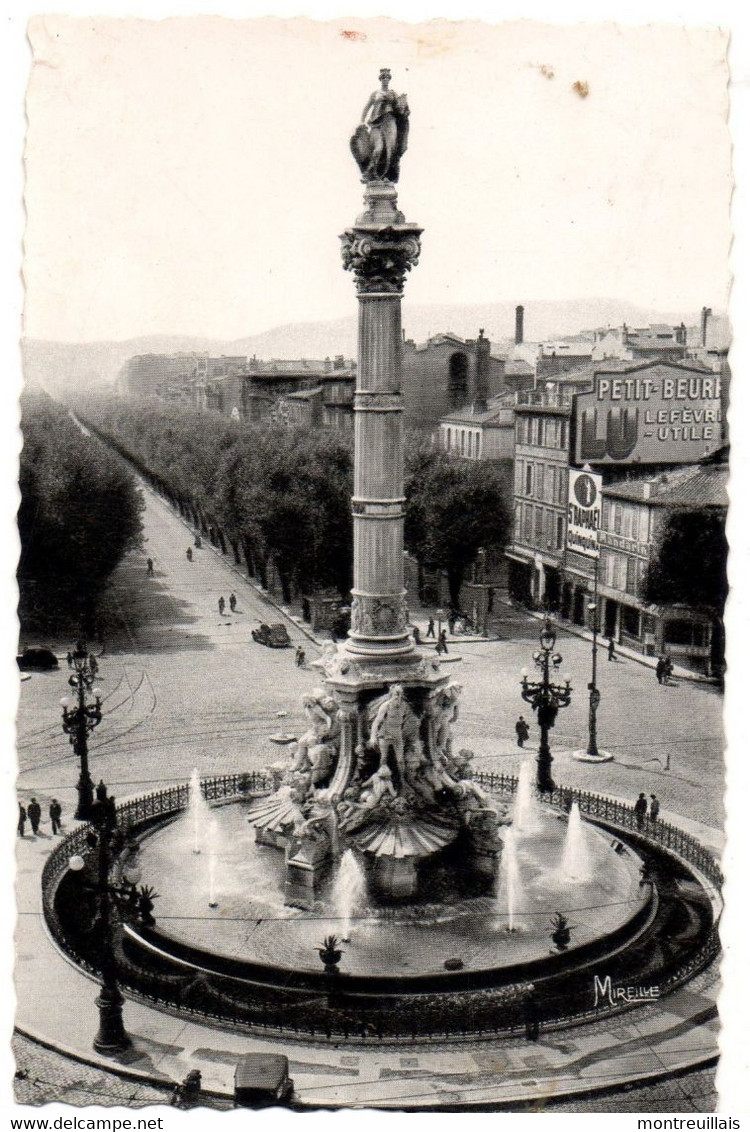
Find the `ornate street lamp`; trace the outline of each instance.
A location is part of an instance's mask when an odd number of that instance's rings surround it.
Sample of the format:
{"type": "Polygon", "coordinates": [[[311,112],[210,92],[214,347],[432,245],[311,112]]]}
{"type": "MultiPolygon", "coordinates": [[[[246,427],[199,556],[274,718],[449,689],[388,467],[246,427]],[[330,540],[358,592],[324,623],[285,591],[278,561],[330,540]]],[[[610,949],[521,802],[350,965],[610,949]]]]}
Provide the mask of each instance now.
{"type": "Polygon", "coordinates": [[[67,660],[72,672],[67,681],[77,694],[77,702],[71,696],[64,696],[60,701],[63,711],[63,731],[67,734],[77,756],[80,760],[80,776],[77,784],[78,802],[74,818],[85,821],[91,819],[94,803],[94,786],[89,770],[87,737],[101,721],[101,691],[93,686],[98,670],[96,659],[88,653],[84,641],[78,640],[74,651],[68,653],[67,660]],[[87,702],[88,691],[94,696],[94,703],[87,702]]]}
{"type": "MultiPolygon", "coordinates": [[[[135,866],[131,865],[128,877],[128,888],[109,884],[112,842],[117,833],[114,799],[93,803],[91,820],[96,832],[92,830],[87,837],[88,844],[97,850],[96,883],[92,886],[96,894],[97,912],[93,927],[101,944],[101,989],[96,1001],[99,1012],[99,1028],[93,1043],[94,1050],[108,1054],[119,1053],[129,1048],[132,1043],[124,1028],[122,1010],[124,1000],[117,981],[117,970],[112,931],[112,906],[114,901],[129,901],[136,892],[135,885],[140,876],[135,866]]],[[[69,867],[76,873],[85,867],[84,857],[78,855],[70,858],[69,867]]]]}
{"type": "Polygon", "coordinates": [[[528,703],[536,713],[541,734],[537,765],[537,787],[541,793],[550,793],[556,788],[551,774],[552,758],[548,740],[548,732],[554,725],[558,710],[569,705],[572,691],[570,677],[566,675],[562,677],[563,683],[555,682],[556,671],[562,663],[562,655],[554,651],[557,636],[551,623],[547,618],[540,633],[540,650],[533,652],[534,662],[541,671],[541,679],[536,681],[529,680],[528,669],[522,669],[521,692],[523,700],[528,703]],[[551,663],[553,679],[549,679],[551,663]]]}

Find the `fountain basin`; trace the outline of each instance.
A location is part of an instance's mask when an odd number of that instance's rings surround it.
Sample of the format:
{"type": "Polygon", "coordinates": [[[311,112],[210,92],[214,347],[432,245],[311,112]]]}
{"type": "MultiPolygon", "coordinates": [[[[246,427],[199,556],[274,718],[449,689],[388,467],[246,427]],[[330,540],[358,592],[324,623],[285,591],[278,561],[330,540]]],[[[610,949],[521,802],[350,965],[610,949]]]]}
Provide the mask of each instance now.
{"type": "MultiPolygon", "coordinates": [[[[460,843],[419,866],[419,899],[385,907],[368,900],[350,916],[350,941],[339,964],[343,975],[414,980],[450,977],[444,961],[459,956],[465,965],[460,977],[485,972],[496,983],[500,971],[510,980],[551,960],[550,920],[559,911],[571,922],[572,940],[566,959],[610,938],[633,937],[647,918],[651,889],[640,884],[640,856],[629,846],[625,854],[615,852],[609,835],[587,822],[581,830],[592,865],[590,878],[583,882],[559,875],[568,822],[553,810],[542,808],[533,834],[516,836],[521,898],[514,912],[514,932],[508,933],[507,896],[502,883],[494,891],[486,876],[469,874],[462,868],[460,843]]],[[[253,829],[246,823],[246,805],[232,803],[212,811],[217,827],[213,892],[218,908],[208,912],[208,862],[190,851],[193,830],[184,816],[148,836],[142,844],[142,879],[160,892],[157,933],[147,936],[157,946],[206,966],[211,959],[240,970],[244,963],[257,979],[258,971],[319,974],[321,969],[316,947],[326,934],[344,935],[344,918],[334,896],[335,872],[321,883],[313,908],[305,911],[284,905],[284,860],[276,850],[255,842],[253,829]]]]}

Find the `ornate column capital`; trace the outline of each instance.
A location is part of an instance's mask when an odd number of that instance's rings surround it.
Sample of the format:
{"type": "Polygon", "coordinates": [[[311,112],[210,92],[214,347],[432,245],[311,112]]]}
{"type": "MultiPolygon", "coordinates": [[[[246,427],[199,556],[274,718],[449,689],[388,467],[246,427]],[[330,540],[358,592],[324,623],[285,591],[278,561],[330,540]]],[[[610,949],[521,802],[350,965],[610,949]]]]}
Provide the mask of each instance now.
{"type": "Polygon", "coordinates": [[[368,226],[357,226],[347,230],[341,235],[343,267],[354,272],[358,294],[402,294],[406,275],[419,261],[421,229],[414,225],[403,224],[384,227],[368,226]]]}

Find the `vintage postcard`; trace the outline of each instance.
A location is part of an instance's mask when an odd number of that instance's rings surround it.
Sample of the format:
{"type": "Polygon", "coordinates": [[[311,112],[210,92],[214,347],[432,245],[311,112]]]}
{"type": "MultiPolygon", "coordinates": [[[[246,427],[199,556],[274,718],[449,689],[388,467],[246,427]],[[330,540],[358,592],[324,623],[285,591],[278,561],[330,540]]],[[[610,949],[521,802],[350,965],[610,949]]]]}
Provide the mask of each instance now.
{"type": "Polygon", "coordinates": [[[429,1112],[704,1114],[697,1127],[735,1127],[718,1102],[725,827],[725,673],[730,440],[736,440],[730,288],[732,168],[726,31],[714,26],[249,19],[186,17],[164,20],[36,15],[28,26],[32,59],[26,103],[23,389],[19,485],[15,1092],[17,1106],[171,1106],[219,1114],[234,1107],[429,1112]]]}

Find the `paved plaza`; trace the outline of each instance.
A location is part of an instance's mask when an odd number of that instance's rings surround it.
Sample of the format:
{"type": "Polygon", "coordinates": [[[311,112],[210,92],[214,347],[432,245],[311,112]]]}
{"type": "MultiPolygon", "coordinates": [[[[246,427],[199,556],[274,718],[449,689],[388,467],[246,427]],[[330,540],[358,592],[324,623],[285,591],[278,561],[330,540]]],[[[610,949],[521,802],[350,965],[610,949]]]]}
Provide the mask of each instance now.
{"type": "MultiPolygon", "coordinates": [[[[100,661],[105,714],[90,743],[92,778],[103,778],[118,800],[188,779],[195,766],[205,775],[262,767],[280,756],[270,737],[280,731],[299,734],[304,721],[299,697],[321,680],[317,670],[296,669],[293,650],[271,650],[254,643],[250,631],[261,621],[281,620],[281,613],[236,571],[230,559],[205,546],[186,559],[192,533],[162,500],[146,493],[145,548],[129,556],[114,575],[112,593],[118,616],[100,661]],[[218,599],[236,592],[237,612],[219,616],[218,599]],[[147,577],[146,556],[154,559],[155,576],[147,577]]],[[[522,1040],[379,1048],[284,1042],[301,1102],[307,1105],[345,1103],[420,1106],[521,1105],[545,1093],[587,1092],[626,1078],[639,1092],[616,1099],[614,1111],[656,1111],[640,1085],[651,1073],[683,1070],[714,1057],[718,1022],[715,1009],[716,966],[658,1004],[570,1031],[546,1034],[534,1045],[522,1040]]],[[[722,749],[721,698],[711,686],[682,679],[670,688],[658,685],[652,669],[628,658],[610,664],[601,652],[600,742],[616,756],[614,762],[593,766],[575,762],[569,753],[586,744],[590,644],[562,630],[557,644],[576,689],[571,707],[562,711],[552,737],[557,781],[633,800],[641,790],[659,795],[663,812],[716,848],[721,844],[722,749]]],[[[97,1063],[90,1044],[96,1028],[95,985],[55,951],[46,935],[40,911],[39,880],[44,861],[55,841],[45,823],[37,839],[29,835],[18,846],[17,1026],[64,1052],[97,1063]]],[[[525,707],[519,696],[519,675],[538,639],[538,622],[508,607],[497,620],[498,640],[449,642],[451,677],[464,685],[457,741],[475,751],[478,769],[516,772],[520,758],[512,724],[525,707]]],[[[198,1064],[206,1087],[227,1095],[236,1058],[248,1049],[279,1048],[263,1039],[210,1029],[128,1001],[124,1021],[136,1044],[119,1063],[138,1080],[167,1086],[198,1064]]],[[[74,809],[77,766],[60,725],[59,697],[66,691],[66,669],[37,675],[22,684],[18,722],[19,798],[38,797],[45,817],[52,796],[62,800],[67,829],[74,809]]],[[[702,1076],[701,1085],[679,1095],[678,1078],[651,1088],[671,1091],[665,1109],[711,1111],[714,1102],[702,1076]]],[[[304,630],[287,620],[292,642],[303,644],[311,661],[319,652],[304,630]]],[[[595,1101],[569,1101],[573,1111],[598,1111],[595,1101]]],[[[33,1095],[24,1082],[23,1103],[41,1103],[50,1096],[33,1095]]],[[[111,1074],[102,1072],[97,1086],[106,1095],[111,1074]]],[[[536,724],[527,709],[532,735],[529,746],[534,748],[536,724]]],[[[135,1091],[127,1103],[149,1103],[135,1091]]],[[[83,1080],[77,1065],[69,1081],[83,1080]]]]}

